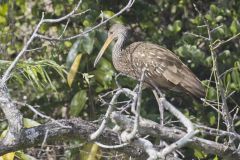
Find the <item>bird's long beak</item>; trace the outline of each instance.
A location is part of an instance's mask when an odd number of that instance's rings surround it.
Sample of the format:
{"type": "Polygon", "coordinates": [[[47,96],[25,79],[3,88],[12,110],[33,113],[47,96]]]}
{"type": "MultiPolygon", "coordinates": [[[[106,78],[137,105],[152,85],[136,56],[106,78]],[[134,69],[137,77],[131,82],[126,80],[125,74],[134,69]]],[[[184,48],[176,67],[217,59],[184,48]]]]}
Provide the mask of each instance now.
{"type": "Polygon", "coordinates": [[[113,36],[109,36],[105,42],[103,46],[97,56],[94,63],[94,66],[95,68],[97,64],[100,59],[105,51],[109,45],[113,40],[113,36]]]}

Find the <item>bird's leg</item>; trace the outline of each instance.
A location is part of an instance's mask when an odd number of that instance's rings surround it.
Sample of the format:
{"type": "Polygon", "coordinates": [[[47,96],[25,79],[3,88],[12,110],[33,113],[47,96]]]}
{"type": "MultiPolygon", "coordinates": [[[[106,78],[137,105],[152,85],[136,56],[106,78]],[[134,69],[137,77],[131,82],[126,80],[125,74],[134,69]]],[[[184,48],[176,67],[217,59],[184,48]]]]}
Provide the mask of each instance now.
{"type": "Polygon", "coordinates": [[[155,90],[157,94],[158,95],[160,95],[157,97],[164,98],[165,98],[165,94],[161,91],[160,90],[156,84],[155,85],[155,81],[154,83],[150,78],[149,80],[151,85],[154,89],[152,90],[155,90]]]}
{"type": "Polygon", "coordinates": [[[154,93],[155,98],[157,101],[159,107],[160,119],[160,125],[162,125],[163,127],[164,123],[164,107],[160,101],[160,98],[165,98],[165,96],[159,89],[153,81],[151,81],[151,85],[152,85],[154,89],[152,89],[153,95],[154,93]]]}
{"type": "MultiPolygon", "coordinates": [[[[152,91],[157,101],[160,115],[160,125],[163,126],[164,124],[164,107],[161,101],[160,102],[160,98],[156,90],[157,89],[153,89],[152,91]]],[[[160,140],[159,146],[162,147],[164,146],[164,141],[160,140]]]]}
{"type": "MultiPolygon", "coordinates": [[[[136,115],[137,114],[136,109],[137,104],[138,94],[135,94],[137,95],[133,97],[133,103],[131,105],[131,112],[136,115]]],[[[140,88],[140,87],[138,83],[135,88],[134,87],[133,91],[138,93],[140,88]]]]}
{"type": "MultiPolygon", "coordinates": [[[[156,100],[157,100],[160,116],[160,125],[163,126],[164,126],[164,107],[161,101],[160,100],[161,96],[162,98],[166,96],[159,90],[159,89],[153,81],[151,81],[151,83],[154,89],[152,89],[153,94],[154,94],[156,100]]],[[[164,140],[163,142],[161,139],[159,144],[161,147],[164,146],[164,140]]]]}
{"type": "Polygon", "coordinates": [[[135,115],[134,126],[132,131],[128,134],[122,134],[122,136],[121,137],[124,142],[129,141],[135,137],[137,133],[139,125],[140,111],[141,104],[142,88],[145,74],[145,70],[147,69],[143,68],[141,77],[140,81],[139,86],[136,92],[137,92],[136,96],[133,97],[133,101],[132,105],[134,108],[134,110],[136,106],[135,115]]]}
{"type": "MultiPolygon", "coordinates": [[[[136,102],[134,103],[136,97],[136,101],[137,99],[137,93],[135,98],[134,96],[133,98],[133,102],[131,106],[131,112],[136,115],[137,114],[136,111],[136,102]]],[[[121,73],[117,73],[119,74],[115,74],[115,78],[116,86],[117,84],[118,88],[122,88],[120,84],[118,82],[118,78],[123,75],[125,74],[121,73]]],[[[139,88],[139,84],[137,84],[133,90],[133,92],[138,92],[139,88]]],[[[125,107],[128,108],[128,107],[129,106],[125,107]]]]}
{"type": "Polygon", "coordinates": [[[156,90],[154,88],[152,91],[157,101],[159,109],[160,117],[160,125],[163,126],[164,124],[164,107],[162,103],[160,102],[160,98],[156,90]]]}

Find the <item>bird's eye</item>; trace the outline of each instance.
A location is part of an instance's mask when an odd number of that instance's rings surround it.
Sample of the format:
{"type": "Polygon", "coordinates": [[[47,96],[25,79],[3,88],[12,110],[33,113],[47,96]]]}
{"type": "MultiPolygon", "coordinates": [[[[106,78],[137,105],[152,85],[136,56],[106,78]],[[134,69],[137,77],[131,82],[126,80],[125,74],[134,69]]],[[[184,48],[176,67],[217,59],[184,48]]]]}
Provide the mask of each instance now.
{"type": "Polygon", "coordinates": [[[113,34],[113,31],[110,31],[109,34],[113,34]]]}

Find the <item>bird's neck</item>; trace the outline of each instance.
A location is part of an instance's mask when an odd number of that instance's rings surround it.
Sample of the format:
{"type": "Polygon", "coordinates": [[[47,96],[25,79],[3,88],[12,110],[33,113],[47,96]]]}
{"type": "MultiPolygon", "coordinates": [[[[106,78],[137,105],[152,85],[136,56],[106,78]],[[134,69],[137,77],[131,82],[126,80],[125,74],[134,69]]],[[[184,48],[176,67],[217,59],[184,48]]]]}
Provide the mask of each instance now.
{"type": "Polygon", "coordinates": [[[117,40],[113,48],[113,56],[118,57],[122,55],[120,54],[123,54],[122,50],[124,49],[126,44],[125,45],[126,41],[126,36],[122,35],[120,35],[117,40]]]}
{"type": "Polygon", "coordinates": [[[124,64],[126,64],[126,55],[123,55],[127,53],[123,51],[126,47],[126,36],[122,35],[120,35],[117,40],[113,48],[112,58],[113,64],[116,69],[117,70],[121,72],[123,72],[125,67],[128,66],[124,64]]]}

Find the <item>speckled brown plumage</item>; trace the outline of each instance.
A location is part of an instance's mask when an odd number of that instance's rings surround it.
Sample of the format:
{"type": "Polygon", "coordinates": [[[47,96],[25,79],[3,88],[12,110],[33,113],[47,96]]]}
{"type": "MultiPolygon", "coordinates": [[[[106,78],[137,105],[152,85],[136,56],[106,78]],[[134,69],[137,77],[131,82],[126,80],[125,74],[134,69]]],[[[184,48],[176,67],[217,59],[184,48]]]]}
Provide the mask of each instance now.
{"type": "Polygon", "coordinates": [[[155,44],[143,42],[137,42],[133,43],[128,46],[125,45],[125,41],[127,37],[127,28],[119,24],[114,24],[110,29],[108,33],[108,39],[99,54],[95,62],[95,65],[102,55],[108,44],[113,40],[117,39],[113,49],[113,56],[112,56],[114,67],[120,72],[126,75],[135,79],[139,80],[142,74],[143,67],[145,70],[145,75],[144,82],[152,87],[157,86],[157,87],[171,90],[179,92],[185,92],[195,97],[204,97],[205,94],[204,89],[201,83],[198,79],[182,61],[173,53],[169,50],[165,48],[159,46],[155,44]]]}

